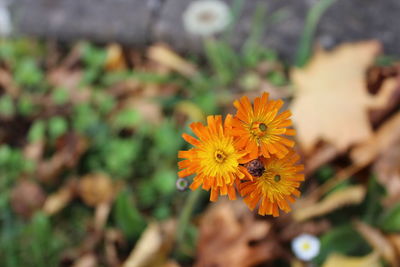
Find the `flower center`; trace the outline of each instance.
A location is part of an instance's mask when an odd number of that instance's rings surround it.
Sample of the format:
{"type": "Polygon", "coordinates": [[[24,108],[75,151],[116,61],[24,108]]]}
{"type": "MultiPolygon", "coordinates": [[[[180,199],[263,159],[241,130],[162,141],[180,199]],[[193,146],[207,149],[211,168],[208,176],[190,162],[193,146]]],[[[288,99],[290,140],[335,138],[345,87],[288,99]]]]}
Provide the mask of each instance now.
{"type": "Polygon", "coordinates": [[[302,244],[302,248],[304,251],[308,251],[311,247],[310,243],[306,242],[302,244]]]}
{"type": "Polygon", "coordinates": [[[220,150],[216,150],[214,154],[214,159],[215,157],[216,162],[220,163],[224,162],[224,161],[226,158],[226,156],[224,152],[220,150]]]}
{"type": "Polygon", "coordinates": [[[263,132],[264,132],[268,129],[267,128],[266,124],[262,123],[260,123],[259,126],[259,130],[263,132]]]}
{"type": "Polygon", "coordinates": [[[258,139],[261,137],[265,136],[267,133],[268,127],[265,123],[259,122],[253,122],[250,127],[250,131],[253,136],[258,139]]]}
{"type": "Polygon", "coordinates": [[[274,176],[274,180],[275,182],[279,182],[281,180],[281,176],[278,174],[274,176]]]}

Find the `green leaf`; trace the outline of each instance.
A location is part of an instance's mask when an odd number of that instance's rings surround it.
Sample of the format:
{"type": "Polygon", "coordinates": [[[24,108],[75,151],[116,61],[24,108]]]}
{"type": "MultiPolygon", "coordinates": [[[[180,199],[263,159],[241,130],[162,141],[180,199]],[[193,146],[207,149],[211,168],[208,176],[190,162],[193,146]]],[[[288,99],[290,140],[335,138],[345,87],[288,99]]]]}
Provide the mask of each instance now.
{"type": "Polygon", "coordinates": [[[336,252],[347,255],[352,255],[354,256],[367,254],[371,249],[364,240],[354,228],[350,224],[346,224],[332,229],[326,233],[320,238],[321,246],[320,253],[313,261],[318,264],[324,262],[328,255],[333,252],[336,252]]]}
{"type": "Polygon", "coordinates": [[[400,202],[393,207],[382,215],[381,219],[379,224],[381,229],[388,232],[396,232],[400,231],[400,202]]]}
{"type": "Polygon", "coordinates": [[[43,140],[45,136],[45,131],[46,125],[44,121],[42,120],[36,120],[32,125],[29,130],[28,134],[28,138],[29,142],[35,142],[43,140]]]}
{"type": "Polygon", "coordinates": [[[50,118],[50,120],[48,122],[48,128],[50,137],[54,140],[55,139],[66,133],[66,132],[68,129],[68,125],[67,120],[62,117],[57,116],[50,118]]]}
{"type": "Polygon", "coordinates": [[[31,99],[31,97],[25,96],[21,96],[18,100],[18,111],[21,115],[26,116],[31,115],[35,108],[35,107],[31,99]]]}
{"type": "Polygon", "coordinates": [[[58,254],[60,251],[62,245],[59,239],[54,235],[49,218],[44,214],[39,212],[34,215],[30,224],[26,229],[25,238],[25,248],[30,255],[29,260],[34,266],[58,266],[58,254]]]}
{"type": "Polygon", "coordinates": [[[169,159],[175,156],[183,141],[178,132],[173,122],[166,119],[159,128],[155,130],[154,134],[155,146],[157,148],[157,152],[163,155],[168,156],[169,159]]]}
{"type": "Polygon", "coordinates": [[[160,220],[164,220],[170,217],[171,211],[170,207],[166,203],[162,203],[162,204],[156,206],[154,210],[153,211],[153,215],[156,219],[160,220]]]}
{"type": "Polygon", "coordinates": [[[24,86],[31,87],[35,87],[36,91],[40,86],[44,76],[40,68],[39,68],[34,60],[30,58],[26,58],[26,59],[19,61],[16,67],[16,69],[14,75],[15,80],[19,85],[24,86]]]}
{"type": "Polygon", "coordinates": [[[170,195],[175,192],[176,192],[176,184],[177,176],[175,171],[171,169],[167,169],[161,168],[163,169],[160,169],[154,174],[153,179],[154,188],[161,194],[164,195],[170,195]]]}
{"type": "Polygon", "coordinates": [[[131,191],[125,190],[120,192],[116,200],[113,211],[114,218],[118,226],[129,239],[135,239],[139,237],[140,233],[144,230],[146,226],[146,222],[137,209],[132,200],[132,195],[131,191]]]}
{"type": "Polygon", "coordinates": [[[11,117],[13,116],[15,112],[15,108],[13,100],[10,95],[2,95],[4,96],[0,97],[0,115],[7,117],[11,117]]]}
{"type": "Polygon", "coordinates": [[[113,139],[107,143],[103,145],[103,151],[102,151],[104,158],[106,170],[110,173],[119,178],[123,178],[127,177],[132,173],[132,169],[134,161],[137,157],[140,149],[140,144],[137,140],[131,139],[113,139]]]}
{"type": "Polygon", "coordinates": [[[85,104],[81,104],[74,106],[74,111],[72,123],[73,123],[73,127],[80,132],[85,132],[96,126],[100,120],[99,115],[92,107],[90,104],[84,103],[85,104]]]}
{"type": "Polygon", "coordinates": [[[64,88],[61,87],[54,89],[51,96],[53,101],[54,101],[56,105],[62,105],[66,103],[68,101],[69,95],[66,89],[64,88]]]}
{"type": "Polygon", "coordinates": [[[112,122],[114,127],[118,129],[124,128],[128,128],[137,126],[141,119],[140,115],[137,110],[129,108],[130,109],[124,109],[117,113],[112,122]]]}

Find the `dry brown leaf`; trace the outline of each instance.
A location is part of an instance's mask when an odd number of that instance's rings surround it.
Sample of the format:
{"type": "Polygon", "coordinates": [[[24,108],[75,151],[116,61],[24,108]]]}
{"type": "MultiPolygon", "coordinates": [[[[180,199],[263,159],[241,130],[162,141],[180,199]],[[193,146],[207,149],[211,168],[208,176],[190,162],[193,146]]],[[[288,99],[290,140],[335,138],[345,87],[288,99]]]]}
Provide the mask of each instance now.
{"type": "Polygon", "coordinates": [[[31,217],[33,213],[41,208],[45,200],[45,194],[41,187],[36,182],[26,180],[22,179],[24,180],[19,180],[12,190],[11,195],[11,205],[14,212],[23,217],[27,218],[31,217]]]}
{"type": "Polygon", "coordinates": [[[175,109],[176,115],[178,115],[187,117],[190,121],[201,121],[205,119],[205,115],[204,113],[197,105],[190,101],[181,101],[175,105],[175,109]]]}
{"type": "Polygon", "coordinates": [[[71,266],[74,267],[94,267],[98,266],[98,262],[95,254],[91,253],[89,253],[84,255],[75,261],[75,263],[71,266]]]}
{"type": "Polygon", "coordinates": [[[59,212],[71,202],[75,195],[76,187],[76,179],[71,179],[56,192],[48,196],[44,204],[43,209],[44,212],[49,215],[53,215],[59,212]]]}
{"type": "Polygon", "coordinates": [[[268,260],[275,259],[281,255],[281,249],[277,240],[268,235],[270,234],[271,224],[266,221],[256,221],[252,213],[248,212],[240,201],[228,202],[221,201],[207,210],[201,221],[197,253],[197,260],[194,266],[200,267],[207,266],[232,267],[244,267],[253,266],[268,260]]]}
{"type": "Polygon", "coordinates": [[[310,155],[306,158],[305,167],[305,171],[306,175],[312,173],[321,166],[327,163],[332,160],[336,157],[338,153],[337,149],[333,146],[329,144],[325,144],[321,146],[318,146],[316,150],[310,155]]]}
{"type": "Polygon", "coordinates": [[[344,151],[351,145],[367,140],[371,136],[372,132],[368,116],[369,109],[384,107],[397,84],[392,81],[375,96],[368,94],[365,78],[367,68],[373,63],[381,48],[380,44],[376,40],[342,45],[330,52],[319,50],[307,66],[301,69],[294,69],[291,73],[292,80],[296,89],[296,96],[292,104],[293,119],[298,132],[299,143],[308,155],[321,139],[333,145],[340,151],[344,151]]]}
{"type": "Polygon", "coordinates": [[[366,191],[365,187],[360,185],[355,186],[350,186],[344,189],[334,192],[330,194],[325,198],[321,201],[309,206],[302,207],[294,206],[294,210],[292,214],[293,218],[298,221],[302,221],[307,220],[311,218],[323,215],[346,205],[355,205],[361,203],[364,198],[366,191]]]}
{"type": "Polygon", "coordinates": [[[106,223],[111,210],[111,203],[109,202],[101,202],[96,206],[94,218],[94,230],[98,232],[99,232],[103,230],[106,223]]]}
{"type": "Polygon", "coordinates": [[[105,235],[105,253],[107,264],[107,266],[121,266],[120,259],[119,261],[118,254],[118,250],[117,245],[123,245],[124,241],[124,238],[122,233],[120,230],[111,228],[112,229],[107,229],[105,235]]]}
{"type": "Polygon", "coordinates": [[[387,197],[382,202],[387,206],[392,206],[400,201],[400,140],[390,148],[383,152],[381,156],[378,158],[374,164],[374,171],[377,175],[378,180],[386,189],[387,193],[387,197]]]}
{"type": "Polygon", "coordinates": [[[0,68],[0,87],[4,88],[5,92],[13,97],[17,97],[20,93],[20,90],[15,83],[13,77],[11,73],[4,69],[0,68]]]}
{"type": "Polygon", "coordinates": [[[56,146],[57,150],[56,152],[50,159],[38,162],[37,171],[37,176],[40,181],[46,182],[50,182],[57,178],[61,174],[64,169],[74,167],[78,163],[81,156],[86,150],[88,146],[86,139],[79,135],[75,133],[68,133],[57,140],[56,146]]]}
{"type": "Polygon", "coordinates": [[[400,234],[396,233],[398,234],[392,234],[388,235],[389,240],[393,246],[397,254],[399,260],[400,258],[400,234]]]}
{"type": "Polygon", "coordinates": [[[355,221],[355,228],[374,249],[377,252],[388,262],[393,266],[399,266],[399,263],[397,259],[396,253],[392,245],[386,237],[378,230],[360,221],[355,221]]]}
{"type": "Polygon", "coordinates": [[[378,253],[375,252],[365,256],[361,257],[354,257],[346,256],[334,253],[335,254],[331,254],[322,266],[323,267],[339,267],[337,266],[344,267],[382,267],[382,264],[380,262],[378,253]]]}
{"type": "Polygon", "coordinates": [[[106,70],[110,71],[121,70],[126,68],[126,64],[122,48],[119,44],[113,43],[114,44],[110,44],[107,48],[107,55],[105,63],[105,66],[106,70]]]}
{"type": "Polygon", "coordinates": [[[302,262],[302,261],[295,259],[294,258],[291,262],[291,265],[289,266],[294,267],[306,267],[306,263],[302,262]]]}
{"type": "Polygon", "coordinates": [[[386,150],[390,149],[390,147],[400,139],[400,112],[398,112],[389,119],[377,130],[375,135],[368,140],[362,144],[352,149],[350,155],[352,160],[355,165],[361,166],[365,166],[372,162],[379,154],[386,150]]]}
{"type": "Polygon", "coordinates": [[[161,109],[160,103],[152,99],[141,97],[141,98],[134,96],[127,98],[121,105],[121,109],[129,109],[131,108],[137,111],[140,115],[142,120],[154,125],[156,125],[160,124],[163,118],[162,111],[162,107],[161,109]]]}
{"type": "Polygon", "coordinates": [[[178,55],[165,45],[161,44],[157,44],[150,47],[148,51],[148,57],[153,60],[165,66],[182,74],[182,75],[190,77],[196,74],[197,70],[195,66],[178,55]]]}
{"type": "Polygon", "coordinates": [[[174,235],[176,228],[176,222],[171,220],[172,221],[167,221],[162,224],[156,223],[155,222],[149,225],[140,238],[135,247],[132,251],[128,258],[123,265],[123,267],[160,267],[164,266],[167,262],[167,256],[168,252],[172,249],[172,245],[174,241],[174,235]]]}
{"type": "Polygon", "coordinates": [[[116,190],[115,186],[109,177],[104,174],[96,173],[94,174],[89,174],[81,178],[78,185],[78,191],[80,196],[86,205],[94,207],[103,203],[110,202],[114,196],[116,190]]]}

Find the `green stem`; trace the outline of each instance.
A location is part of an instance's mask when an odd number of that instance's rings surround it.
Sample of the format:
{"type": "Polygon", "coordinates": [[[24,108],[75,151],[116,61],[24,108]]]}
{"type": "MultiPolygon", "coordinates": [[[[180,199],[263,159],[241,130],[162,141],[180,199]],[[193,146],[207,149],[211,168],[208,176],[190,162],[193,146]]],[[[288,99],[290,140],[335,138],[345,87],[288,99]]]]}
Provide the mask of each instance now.
{"type": "Polygon", "coordinates": [[[313,6],[309,12],[307,16],[305,26],[296,55],[295,64],[296,66],[301,67],[305,65],[310,55],[311,47],[313,39],[316,29],[318,23],[320,19],[323,14],[336,0],[321,0],[313,6]]]}
{"type": "Polygon", "coordinates": [[[180,215],[178,224],[177,235],[177,242],[178,248],[181,252],[184,246],[185,233],[194,209],[201,195],[202,191],[203,190],[195,190],[189,194],[187,201],[184,206],[180,215]]]}

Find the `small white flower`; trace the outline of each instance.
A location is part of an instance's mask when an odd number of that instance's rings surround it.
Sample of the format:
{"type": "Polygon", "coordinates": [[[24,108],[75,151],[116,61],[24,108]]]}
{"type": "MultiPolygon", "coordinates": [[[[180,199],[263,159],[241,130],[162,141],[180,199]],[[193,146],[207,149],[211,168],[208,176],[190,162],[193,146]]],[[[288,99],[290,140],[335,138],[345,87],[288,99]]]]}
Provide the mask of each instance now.
{"type": "Polygon", "coordinates": [[[190,3],[183,15],[183,23],[186,30],[188,32],[195,35],[208,36],[218,33],[224,30],[229,24],[231,20],[231,15],[230,10],[226,3],[218,0],[199,0],[190,3]]]}
{"type": "Polygon", "coordinates": [[[312,235],[307,234],[303,234],[293,239],[292,244],[292,249],[297,258],[304,261],[308,261],[314,258],[319,254],[320,248],[320,242],[318,238],[312,235]]]}

